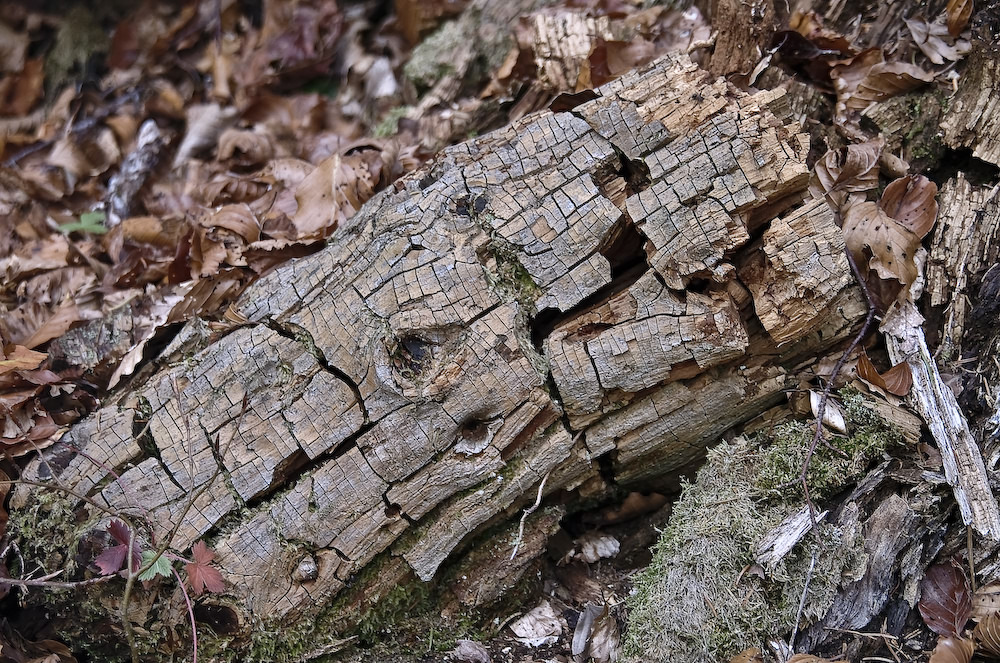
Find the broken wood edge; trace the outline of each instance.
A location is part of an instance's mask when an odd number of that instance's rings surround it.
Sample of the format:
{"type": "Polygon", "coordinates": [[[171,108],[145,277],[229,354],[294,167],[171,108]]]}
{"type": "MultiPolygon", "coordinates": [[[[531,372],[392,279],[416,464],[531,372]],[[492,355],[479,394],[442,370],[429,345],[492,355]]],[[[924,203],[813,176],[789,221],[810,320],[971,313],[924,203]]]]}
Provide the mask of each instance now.
{"type": "Polygon", "coordinates": [[[928,348],[922,327],[924,320],[914,304],[907,300],[891,311],[882,325],[890,358],[893,363],[907,361],[913,373],[913,386],[909,399],[926,423],[940,450],[947,480],[952,487],[964,523],[971,526],[981,535],[993,541],[1000,541],[1000,509],[991,489],[982,455],[953,393],[941,378],[936,364],[928,348]]]}

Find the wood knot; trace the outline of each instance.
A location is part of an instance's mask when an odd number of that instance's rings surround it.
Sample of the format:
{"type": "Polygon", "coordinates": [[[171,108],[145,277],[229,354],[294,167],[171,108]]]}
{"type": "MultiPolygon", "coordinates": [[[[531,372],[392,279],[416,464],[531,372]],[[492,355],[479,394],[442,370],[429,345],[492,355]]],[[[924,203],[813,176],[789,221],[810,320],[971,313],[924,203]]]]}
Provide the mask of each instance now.
{"type": "Polygon", "coordinates": [[[318,566],[316,560],[312,555],[307,554],[301,559],[293,573],[293,579],[300,583],[313,581],[317,579],[318,575],[318,566]]]}

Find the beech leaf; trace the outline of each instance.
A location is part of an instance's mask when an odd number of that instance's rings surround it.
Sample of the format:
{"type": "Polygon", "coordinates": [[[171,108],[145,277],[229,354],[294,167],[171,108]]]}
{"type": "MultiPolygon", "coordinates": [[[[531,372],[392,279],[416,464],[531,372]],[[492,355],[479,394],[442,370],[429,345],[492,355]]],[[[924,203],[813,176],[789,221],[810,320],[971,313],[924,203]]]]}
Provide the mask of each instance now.
{"type": "Polygon", "coordinates": [[[935,198],[937,191],[937,185],[921,175],[911,175],[894,180],[885,188],[878,205],[890,216],[916,235],[922,239],[932,228],[937,215],[937,204],[935,198]]]}
{"type": "Polygon", "coordinates": [[[968,663],[971,659],[975,651],[975,644],[973,640],[956,637],[941,637],[930,657],[929,663],[968,663]]]}
{"type": "Polygon", "coordinates": [[[919,611],[926,625],[933,631],[945,637],[958,636],[971,616],[972,604],[968,581],[963,570],[952,562],[930,566],[921,582],[921,598],[919,602],[919,611]]]}
{"type": "Polygon", "coordinates": [[[876,64],[869,69],[853,91],[843,97],[847,108],[857,110],[863,110],[873,103],[882,101],[890,97],[910,91],[925,84],[933,81],[934,76],[914,65],[904,62],[890,62],[876,64]]]}
{"type": "Polygon", "coordinates": [[[972,618],[977,619],[982,619],[994,612],[1000,612],[1000,581],[994,581],[978,588],[973,596],[972,601],[972,618]]]}
{"type": "Polygon", "coordinates": [[[990,656],[1000,658],[1000,614],[995,612],[988,615],[977,624],[973,632],[973,637],[979,644],[980,648],[986,651],[990,656]]]}
{"type": "Polygon", "coordinates": [[[905,361],[895,365],[883,374],[882,377],[886,385],[886,390],[891,394],[902,397],[907,395],[912,387],[913,381],[912,372],[908,363],[905,361]]]}
{"type": "Polygon", "coordinates": [[[858,359],[857,370],[858,376],[875,387],[897,396],[904,396],[908,394],[912,384],[912,372],[907,362],[901,362],[891,368],[884,374],[880,374],[871,362],[866,353],[862,352],[858,359]]]}
{"type": "Polygon", "coordinates": [[[834,208],[843,211],[850,193],[861,194],[875,188],[878,184],[879,160],[883,145],[881,141],[870,141],[865,143],[851,145],[839,150],[829,150],[815,165],[809,184],[810,192],[816,197],[826,196],[828,201],[834,208]]]}
{"type": "Polygon", "coordinates": [[[949,34],[948,28],[940,18],[931,23],[920,17],[904,20],[917,46],[932,63],[941,65],[948,61],[957,61],[963,58],[971,49],[971,44],[968,40],[955,37],[949,34]]]}
{"type": "Polygon", "coordinates": [[[879,278],[886,280],[895,279],[905,287],[913,283],[919,273],[913,258],[920,243],[920,238],[891,217],[877,204],[870,202],[863,202],[851,206],[844,215],[843,230],[846,244],[859,267],[866,265],[875,271],[879,278]]]}
{"type": "Polygon", "coordinates": [[[224,580],[219,570],[209,565],[215,558],[214,552],[202,541],[198,541],[192,547],[192,554],[193,562],[185,564],[185,569],[188,575],[188,582],[195,595],[199,596],[204,592],[220,593],[225,590],[224,580]]]}
{"type": "Polygon", "coordinates": [[[973,8],[973,4],[972,0],[949,0],[946,10],[948,33],[953,37],[957,37],[967,25],[971,16],[973,8]]]}

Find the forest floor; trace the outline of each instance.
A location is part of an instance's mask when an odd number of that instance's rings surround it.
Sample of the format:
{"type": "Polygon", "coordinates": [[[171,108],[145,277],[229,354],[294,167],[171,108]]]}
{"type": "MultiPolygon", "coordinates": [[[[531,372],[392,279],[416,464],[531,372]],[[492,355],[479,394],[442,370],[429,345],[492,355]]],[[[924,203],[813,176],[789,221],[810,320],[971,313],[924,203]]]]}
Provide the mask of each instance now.
{"type": "MultiPolygon", "coordinates": [[[[0,23],[0,303],[0,410],[4,431],[0,479],[18,477],[20,467],[148,363],[185,322],[199,318],[220,329],[233,322],[229,306],[249,284],[286,261],[315,253],[371,197],[429,161],[440,149],[542,109],[568,107],[576,97],[666,53],[683,52],[707,66],[727,59],[724,36],[707,12],[619,0],[568,0],[528,3],[495,44],[456,44],[458,20],[468,0],[245,2],[151,1],[132,11],[132,3],[7,2],[0,23]]],[[[593,600],[620,605],[631,593],[636,572],[648,566],[676,495],[621,493],[619,503],[570,515],[533,581],[532,603],[506,606],[470,643],[415,622],[403,638],[377,621],[346,648],[348,659],[367,660],[407,651],[413,660],[568,661],[584,650],[599,661],[618,655],[622,613],[585,616],[575,607],[593,600]]],[[[863,16],[852,35],[840,34],[811,12],[785,16],[747,71],[726,71],[730,84],[746,90],[786,83],[815,96],[804,120],[816,139],[810,166],[826,151],[864,135],[863,110],[926,85],[946,95],[955,92],[977,23],[970,2],[952,2],[938,17],[908,16],[907,29],[877,47],[856,47],[869,19],[863,16]]],[[[0,606],[5,615],[0,634],[4,660],[87,660],[48,628],[39,610],[20,611],[16,589],[0,606]]],[[[926,152],[911,151],[908,171],[948,167],[926,152]]],[[[872,389],[893,392],[892,376],[855,369],[872,389]]]]}

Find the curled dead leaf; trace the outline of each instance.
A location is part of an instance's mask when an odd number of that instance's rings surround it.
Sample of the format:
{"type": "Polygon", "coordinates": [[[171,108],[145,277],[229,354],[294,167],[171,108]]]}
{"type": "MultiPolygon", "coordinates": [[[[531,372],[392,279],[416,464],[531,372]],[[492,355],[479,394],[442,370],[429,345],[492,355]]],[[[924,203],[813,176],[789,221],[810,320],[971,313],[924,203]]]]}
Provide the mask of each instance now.
{"type": "MultiPolygon", "coordinates": [[[[839,404],[832,399],[827,399],[824,409],[823,416],[823,423],[825,426],[843,434],[847,434],[847,427],[845,418],[839,404]]],[[[822,399],[821,393],[810,389],[810,405],[814,418],[818,413],[820,403],[822,399]]]]}
{"type": "Polygon", "coordinates": [[[936,203],[937,185],[922,175],[911,175],[894,180],[885,188],[878,205],[890,216],[921,239],[926,236],[935,222],[938,208],[936,203]]]}
{"type": "Polygon", "coordinates": [[[848,39],[835,31],[825,28],[819,15],[814,11],[803,12],[794,11],[789,19],[789,28],[800,34],[824,51],[834,50],[845,56],[853,55],[854,51],[848,39]]]}
{"type": "Polygon", "coordinates": [[[941,637],[938,642],[937,645],[931,655],[929,663],[969,663],[975,651],[976,646],[974,640],[956,637],[941,637]]]}
{"type": "Polygon", "coordinates": [[[957,37],[967,25],[972,14],[973,6],[972,0],[949,0],[946,10],[947,23],[948,33],[953,37],[957,37]]]}
{"type": "Polygon", "coordinates": [[[1000,581],[994,581],[978,588],[972,599],[972,618],[980,620],[993,613],[1000,613],[1000,581]]]}
{"type": "Polygon", "coordinates": [[[908,394],[912,386],[912,373],[907,362],[901,362],[891,368],[884,374],[880,374],[871,362],[866,353],[862,352],[858,359],[857,368],[858,376],[875,387],[897,396],[904,396],[908,394]]]}
{"type": "Polygon", "coordinates": [[[882,141],[870,141],[863,143],[850,145],[839,150],[829,150],[815,165],[809,184],[810,192],[816,197],[825,197],[834,209],[842,211],[856,198],[863,199],[863,193],[875,188],[878,183],[879,159],[883,146],[882,141]]]}
{"type": "Polygon", "coordinates": [[[917,46],[932,63],[939,65],[944,64],[948,61],[958,61],[971,51],[971,41],[950,34],[948,28],[941,16],[930,24],[922,17],[918,16],[913,18],[904,20],[917,46]]]}
{"type": "Polygon", "coordinates": [[[882,101],[890,97],[910,91],[933,81],[933,75],[912,64],[904,62],[888,62],[874,65],[865,74],[854,89],[846,95],[845,102],[847,108],[855,110],[863,110],[873,103],[882,101]]]}
{"type": "Polygon", "coordinates": [[[10,345],[6,347],[0,347],[0,376],[12,371],[27,370],[38,368],[47,356],[46,353],[34,351],[20,345],[10,345]]]}
{"type": "Polygon", "coordinates": [[[901,290],[913,283],[918,275],[918,270],[913,258],[920,243],[920,238],[890,217],[875,202],[860,202],[849,207],[843,217],[843,230],[847,246],[862,272],[867,268],[875,272],[877,278],[886,281],[896,280],[901,286],[895,290],[901,290]]]}
{"type": "Polygon", "coordinates": [[[1000,613],[992,612],[980,621],[976,626],[973,632],[974,639],[979,643],[979,647],[991,656],[1000,658],[1000,613]]]}

